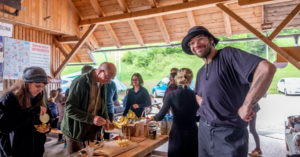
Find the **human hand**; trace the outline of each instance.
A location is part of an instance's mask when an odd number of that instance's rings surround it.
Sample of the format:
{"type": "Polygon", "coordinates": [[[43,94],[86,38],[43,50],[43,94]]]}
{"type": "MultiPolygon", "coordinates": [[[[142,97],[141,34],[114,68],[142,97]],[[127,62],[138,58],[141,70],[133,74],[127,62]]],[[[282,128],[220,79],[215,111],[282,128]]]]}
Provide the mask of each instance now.
{"type": "Polygon", "coordinates": [[[133,108],[135,109],[139,108],[139,105],[137,104],[133,104],[133,108]]]}
{"type": "Polygon", "coordinates": [[[101,126],[105,124],[106,124],[106,120],[103,118],[99,116],[95,116],[93,122],[93,124],[97,126],[101,126]]]}
{"type": "Polygon", "coordinates": [[[43,124],[38,125],[34,125],[34,127],[35,127],[37,132],[44,133],[51,131],[50,130],[50,124],[48,124],[48,125],[43,123],[43,124]]]}
{"type": "Polygon", "coordinates": [[[252,108],[253,108],[251,105],[247,106],[248,105],[243,105],[239,108],[238,113],[239,115],[243,121],[248,122],[250,121],[255,114],[255,113],[252,108]]]}
{"type": "Polygon", "coordinates": [[[44,115],[47,111],[47,108],[43,106],[40,106],[40,115],[44,115]]]}
{"type": "Polygon", "coordinates": [[[109,119],[108,120],[107,118],[106,123],[104,126],[105,131],[106,130],[110,130],[114,129],[114,125],[111,123],[109,119]]]}

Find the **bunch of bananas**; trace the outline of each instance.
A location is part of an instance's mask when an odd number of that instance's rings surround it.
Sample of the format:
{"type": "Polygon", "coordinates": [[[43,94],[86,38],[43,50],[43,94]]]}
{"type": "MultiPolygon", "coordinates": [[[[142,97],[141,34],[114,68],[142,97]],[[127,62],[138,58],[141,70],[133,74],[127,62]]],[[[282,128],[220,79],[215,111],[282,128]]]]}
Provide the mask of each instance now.
{"type": "Polygon", "coordinates": [[[127,139],[118,139],[116,142],[119,146],[124,147],[130,144],[130,141],[127,139]]]}
{"type": "Polygon", "coordinates": [[[131,110],[129,110],[127,115],[128,119],[137,119],[138,118],[135,113],[131,110]]]}
{"type": "Polygon", "coordinates": [[[127,116],[128,117],[122,116],[119,121],[113,121],[113,125],[116,126],[116,127],[121,129],[123,125],[126,125],[127,124],[129,119],[136,119],[138,118],[135,113],[131,110],[129,110],[127,116]]]}
{"type": "Polygon", "coordinates": [[[127,124],[128,122],[128,118],[123,116],[122,116],[119,121],[113,121],[113,125],[117,127],[118,128],[122,128],[122,126],[127,124]]]}

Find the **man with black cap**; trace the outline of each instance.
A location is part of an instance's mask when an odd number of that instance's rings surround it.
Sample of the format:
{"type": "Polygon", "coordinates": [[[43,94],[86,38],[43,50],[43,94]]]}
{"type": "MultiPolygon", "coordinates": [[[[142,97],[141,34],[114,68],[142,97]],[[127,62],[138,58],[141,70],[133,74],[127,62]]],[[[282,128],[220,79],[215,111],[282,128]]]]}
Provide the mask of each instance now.
{"type": "Polygon", "coordinates": [[[265,60],[236,48],[228,47],[218,50],[215,47],[219,40],[212,35],[204,26],[195,26],[188,31],[182,42],[182,48],[184,52],[190,55],[195,55],[204,60],[205,64],[198,72],[197,77],[195,91],[197,100],[200,106],[197,114],[201,116],[198,131],[199,153],[199,157],[246,157],[248,152],[248,132],[246,127],[248,123],[254,115],[253,106],[257,103],[267,90],[277,69],[272,64],[265,60]]]}

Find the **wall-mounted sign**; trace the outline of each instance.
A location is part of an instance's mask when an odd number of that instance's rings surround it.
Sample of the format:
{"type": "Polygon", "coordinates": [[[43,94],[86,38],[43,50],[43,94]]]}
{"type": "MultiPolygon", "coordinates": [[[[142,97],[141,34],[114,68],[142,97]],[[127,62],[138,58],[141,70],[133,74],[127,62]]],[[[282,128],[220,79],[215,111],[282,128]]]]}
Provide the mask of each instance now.
{"type": "Polygon", "coordinates": [[[11,37],[12,37],[13,29],[13,25],[11,24],[4,23],[0,22],[0,36],[11,37]]]}

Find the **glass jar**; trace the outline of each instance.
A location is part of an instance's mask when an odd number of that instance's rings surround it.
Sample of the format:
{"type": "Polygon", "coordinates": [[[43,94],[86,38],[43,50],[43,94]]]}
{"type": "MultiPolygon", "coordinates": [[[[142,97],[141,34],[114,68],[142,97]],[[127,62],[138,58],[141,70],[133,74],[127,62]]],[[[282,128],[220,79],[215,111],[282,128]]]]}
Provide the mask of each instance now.
{"type": "Polygon", "coordinates": [[[149,135],[148,133],[149,138],[154,140],[155,138],[156,140],[157,132],[157,127],[154,123],[150,123],[148,126],[149,135]]]}

